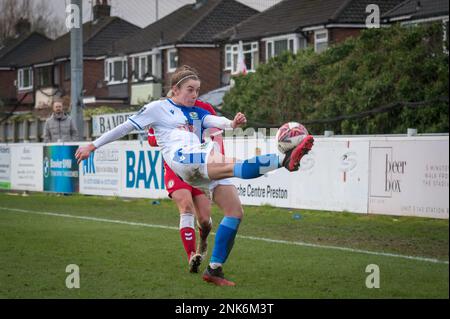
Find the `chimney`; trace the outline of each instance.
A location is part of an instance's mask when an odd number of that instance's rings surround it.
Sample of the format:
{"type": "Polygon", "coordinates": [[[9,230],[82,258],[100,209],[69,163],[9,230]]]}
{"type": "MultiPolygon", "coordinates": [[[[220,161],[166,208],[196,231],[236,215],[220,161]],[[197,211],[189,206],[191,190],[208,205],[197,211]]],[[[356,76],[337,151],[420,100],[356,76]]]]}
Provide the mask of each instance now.
{"type": "Polygon", "coordinates": [[[20,18],[16,24],[15,27],[16,35],[20,36],[21,35],[27,33],[31,31],[31,24],[28,19],[20,18]]]}
{"type": "Polygon", "coordinates": [[[96,0],[96,3],[94,7],[93,8],[93,17],[94,21],[103,17],[109,17],[111,13],[111,6],[109,5],[107,0],[96,0]]]}

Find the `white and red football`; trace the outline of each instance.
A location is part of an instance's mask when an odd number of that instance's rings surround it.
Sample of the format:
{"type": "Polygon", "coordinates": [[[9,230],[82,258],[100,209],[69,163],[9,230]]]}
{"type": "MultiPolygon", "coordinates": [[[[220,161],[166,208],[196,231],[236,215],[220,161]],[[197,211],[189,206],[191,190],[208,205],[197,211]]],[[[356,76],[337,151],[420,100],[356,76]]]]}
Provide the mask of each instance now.
{"type": "Polygon", "coordinates": [[[285,153],[297,146],[305,137],[309,134],[307,130],[302,124],[295,122],[289,122],[282,125],[279,129],[276,135],[277,145],[280,152],[285,153]]]}

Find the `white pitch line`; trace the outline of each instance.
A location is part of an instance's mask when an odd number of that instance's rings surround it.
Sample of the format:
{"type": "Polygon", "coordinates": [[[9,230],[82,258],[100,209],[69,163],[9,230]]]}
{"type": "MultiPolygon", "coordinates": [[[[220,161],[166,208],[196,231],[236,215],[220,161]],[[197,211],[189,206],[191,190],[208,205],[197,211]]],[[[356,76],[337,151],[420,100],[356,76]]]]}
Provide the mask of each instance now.
{"type": "MultiPolygon", "coordinates": [[[[444,264],[449,264],[449,261],[440,260],[431,258],[412,256],[389,253],[372,251],[342,247],[337,246],[321,245],[309,243],[293,241],[280,240],[242,235],[237,235],[238,238],[261,241],[271,243],[275,243],[292,245],[335,250],[339,250],[348,252],[365,254],[406,259],[426,262],[444,264]]],[[[140,226],[145,227],[167,229],[179,231],[178,227],[151,224],[118,220],[109,219],[92,217],[48,212],[42,212],[4,207],[0,207],[0,210],[15,212],[49,216],[62,217],[76,219],[86,220],[119,224],[134,226],[140,226]]],[[[211,234],[216,235],[213,231],[211,234]]]]}

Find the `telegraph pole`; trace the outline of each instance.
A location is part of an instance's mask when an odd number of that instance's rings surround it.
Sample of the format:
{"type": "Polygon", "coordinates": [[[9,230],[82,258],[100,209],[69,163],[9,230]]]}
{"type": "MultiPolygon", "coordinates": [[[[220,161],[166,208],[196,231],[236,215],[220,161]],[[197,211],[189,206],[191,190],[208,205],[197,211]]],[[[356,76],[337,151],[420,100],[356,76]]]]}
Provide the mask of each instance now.
{"type": "Polygon", "coordinates": [[[71,62],[71,116],[78,130],[79,140],[84,140],[84,129],[83,106],[83,53],[83,34],[82,30],[83,26],[82,13],[82,0],[71,0],[71,6],[79,9],[73,11],[73,14],[77,14],[76,20],[79,20],[79,25],[71,27],[71,54],[70,58],[71,62]]]}

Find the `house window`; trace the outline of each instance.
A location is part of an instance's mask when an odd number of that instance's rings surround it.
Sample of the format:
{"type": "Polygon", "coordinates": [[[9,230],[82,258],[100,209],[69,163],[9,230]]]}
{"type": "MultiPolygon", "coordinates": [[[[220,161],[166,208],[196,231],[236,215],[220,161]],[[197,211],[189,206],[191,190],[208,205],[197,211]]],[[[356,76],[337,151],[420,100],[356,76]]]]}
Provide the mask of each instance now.
{"type": "Polygon", "coordinates": [[[18,72],[18,78],[19,90],[28,90],[33,88],[33,69],[31,68],[25,68],[23,69],[19,69],[18,72]]]}
{"type": "Polygon", "coordinates": [[[49,67],[43,67],[37,68],[37,87],[49,87],[53,85],[52,80],[52,66],[47,66],[49,67]]]}
{"type": "Polygon", "coordinates": [[[274,56],[277,56],[284,52],[288,50],[288,43],[287,39],[282,40],[274,41],[274,56]]]}
{"type": "Polygon", "coordinates": [[[314,43],[315,47],[315,52],[320,53],[324,51],[328,48],[328,30],[320,30],[314,32],[314,39],[315,39],[314,43]]]}
{"type": "Polygon", "coordinates": [[[238,53],[239,51],[238,46],[233,46],[232,51],[232,59],[231,61],[232,65],[231,69],[232,73],[237,73],[238,63],[239,59],[238,58],[238,53]]]}
{"type": "Polygon", "coordinates": [[[232,68],[232,46],[230,45],[226,45],[225,48],[225,70],[231,70],[232,68]]]}
{"type": "Polygon", "coordinates": [[[105,80],[110,84],[115,84],[126,83],[128,75],[127,58],[123,57],[124,58],[117,58],[109,59],[105,61],[105,80]]]}
{"type": "Polygon", "coordinates": [[[271,59],[273,56],[273,42],[267,42],[267,60],[271,59]]]}
{"type": "Polygon", "coordinates": [[[153,68],[154,62],[153,64],[154,55],[148,55],[147,58],[147,71],[146,69],[147,74],[146,76],[147,78],[153,76],[154,73],[153,68]]]}
{"type": "Polygon", "coordinates": [[[306,48],[306,39],[299,35],[293,34],[294,35],[289,35],[273,38],[266,39],[266,52],[267,60],[271,59],[271,58],[279,55],[286,51],[289,51],[295,54],[299,49],[306,48]]]}
{"type": "Polygon", "coordinates": [[[113,65],[113,80],[119,82],[117,81],[122,81],[124,77],[124,63],[121,61],[115,61],[113,65]]]}
{"type": "Polygon", "coordinates": [[[153,71],[153,65],[154,65],[153,61],[154,55],[140,55],[142,56],[137,56],[133,57],[132,63],[133,71],[133,81],[146,80],[150,79],[152,76],[154,72],[153,71]]]}
{"type": "Polygon", "coordinates": [[[69,81],[71,78],[71,64],[69,60],[68,62],[64,63],[64,79],[65,81],[69,81]]]}
{"type": "MultiPolygon", "coordinates": [[[[245,61],[246,66],[248,71],[255,71],[259,63],[259,48],[257,42],[250,43],[243,43],[243,53],[245,61]]],[[[225,70],[228,70],[232,72],[232,74],[237,74],[238,68],[239,44],[233,45],[227,45],[225,48],[225,70]]]]}
{"type": "Polygon", "coordinates": [[[167,58],[168,72],[170,73],[175,72],[178,66],[178,57],[177,50],[175,49],[169,49],[167,53],[167,58]]]}

